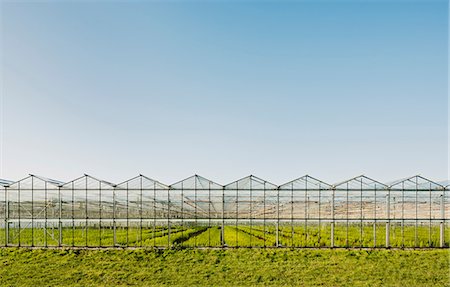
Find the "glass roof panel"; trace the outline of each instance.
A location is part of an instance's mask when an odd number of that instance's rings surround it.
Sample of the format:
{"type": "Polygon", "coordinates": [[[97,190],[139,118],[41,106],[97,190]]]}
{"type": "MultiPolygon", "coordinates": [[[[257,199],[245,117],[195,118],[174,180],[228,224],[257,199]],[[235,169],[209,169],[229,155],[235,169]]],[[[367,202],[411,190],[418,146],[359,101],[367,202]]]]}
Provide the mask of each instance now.
{"type": "Polygon", "coordinates": [[[263,190],[270,190],[277,189],[277,186],[274,184],[264,180],[252,175],[245,177],[229,184],[225,185],[225,189],[229,189],[250,190],[258,190],[256,189],[263,190]]]}
{"type": "Polygon", "coordinates": [[[42,177],[33,175],[29,175],[29,176],[15,182],[9,184],[8,188],[11,189],[53,189],[58,188],[58,186],[62,183],[60,182],[55,180],[49,179],[42,177]]]}
{"type": "Polygon", "coordinates": [[[345,190],[349,189],[350,190],[363,190],[386,189],[389,187],[388,186],[376,180],[375,180],[363,175],[361,175],[350,179],[333,185],[336,189],[345,190]]]}
{"type": "Polygon", "coordinates": [[[154,189],[158,190],[163,189],[168,189],[168,186],[150,178],[142,175],[138,176],[123,182],[117,185],[117,188],[126,189],[144,189],[148,190],[149,189],[153,190],[154,189]]]}
{"type": "Polygon", "coordinates": [[[86,189],[110,189],[114,187],[114,184],[111,183],[106,181],[100,180],[89,175],[85,175],[83,176],[68,182],[63,185],[62,188],[67,189],[77,189],[75,190],[81,189],[79,190],[86,189]]]}
{"type": "Polygon", "coordinates": [[[280,190],[297,190],[316,189],[328,189],[332,188],[332,186],[322,181],[308,175],[306,175],[299,178],[279,186],[280,190]]]}
{"type": "Polygon", "coordinates": [[[5,186],[10,184],[14,182],[12,181],[7,180],[3,179],[0,179],[0,186],[5,186]]]}
{"type": "Polygon", "coordinates": [[[171,190],[172,189],[191,189],[216,190],[222,190],[223,186],[210,180],[198,175],[194,175],[192,176],[187,178],[183,180],[170,185],[171,190]]]}
{"type": "Polygon", "coordinates": [[[391,189],[397,189],[418,190],[439,190],[444,188],[444,186],[419,175],[417,175],[412,177],[404,179],[401,179],[390,183],[389,185],[391,189]]]}

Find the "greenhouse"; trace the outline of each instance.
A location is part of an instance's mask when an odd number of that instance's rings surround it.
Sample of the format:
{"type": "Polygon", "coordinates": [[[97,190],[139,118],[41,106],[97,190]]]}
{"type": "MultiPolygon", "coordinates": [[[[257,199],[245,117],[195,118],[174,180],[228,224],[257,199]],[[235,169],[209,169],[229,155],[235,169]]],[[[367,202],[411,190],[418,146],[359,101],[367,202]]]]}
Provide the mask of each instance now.
{"type": "Polygon", "coordinates": [[[143,175],[115,184],[88,175],[84,175],[69,182],[62,182],[35,175],[30,175],[17,181],[0,180],[0,246],[47,247],[70,247],[85,248],[111,247],[176,248],[180,247],[201,248],[312,248],[437,248],[448,247],[450,242],[448,182],[438,183],[418,175],[389,183],[383,183],[363,175],[334,184],[330,184],[307,175],[281,185],[277,185],[252,175],[240,179],[225,185],[220,184],[198,175],[167,185],[143,175]]]}

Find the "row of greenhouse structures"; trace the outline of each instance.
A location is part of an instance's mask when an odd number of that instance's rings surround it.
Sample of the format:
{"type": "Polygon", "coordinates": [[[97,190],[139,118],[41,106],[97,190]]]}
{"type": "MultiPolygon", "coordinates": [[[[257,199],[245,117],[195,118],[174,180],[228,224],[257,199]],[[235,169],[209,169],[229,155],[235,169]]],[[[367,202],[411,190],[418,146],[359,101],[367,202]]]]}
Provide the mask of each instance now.
{"type": "Polygon", "coordinates": [[[195,175],[170,185],[166,185],[143,175],[115,184],[86,175],[66,183],[34,175],[15,182],[0,180],[0,246],[65,247],[144,247],[161,248],[184,247],[296,247],[391,248],[440,248],[449,246],[450,235],[447,226],[449,221],[448,182],[435,182],[419,175],[385,184],[363,175],[332,185],[307,175],[279,186],[251,175],[226,185],[219,184],[200,176],[195,175]]]}

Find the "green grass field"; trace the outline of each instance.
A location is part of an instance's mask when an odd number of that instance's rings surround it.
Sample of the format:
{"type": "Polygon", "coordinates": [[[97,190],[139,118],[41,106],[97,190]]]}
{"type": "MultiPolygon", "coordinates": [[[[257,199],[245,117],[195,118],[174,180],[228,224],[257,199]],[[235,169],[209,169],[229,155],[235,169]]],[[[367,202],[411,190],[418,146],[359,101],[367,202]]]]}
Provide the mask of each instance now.
{"type": "MultiPolygon", "coordinates": [[[[170,236],[168,226],[145,227],[141,229],[137,226],[128,228],[116,227],[116,238],[114,242],[114,230],[109,227],[101,228],[89,227],[88,229],[79,227],[66,227],[62,229],[61,246],[90,247],[165,247],[183,246],[188,247],[222,247],[222,231],[220,226],[208,227],[204,226],[174,225],[170,229],[170,236]]],[[[372,225],[363,225],[353,224],[348,226],[340,225],[335,225],[334,242],[334,247],[386,247],[386,228],[384,224],[372,225]]],[[[285,247],[331,247],[331,224],[311,225],[280,226],[278,230],[279,245],[285,247]]],[[[227,225],[224,229],[223,243],[229,247],[276,247],[276,231],[275,225],[227,225]]],[[[438,225],[428,226],[405,226],[393,225],[390,229],[390,247],[440,247],[440,230],[438,225]]],[[[42,228],[21,228],[9,228],[8,246],[58,246],[60,238],[58,228],[52,228],[46,230],[42,228]]],[[[6,234],[4,229],[0,229],[0,246],[6,246],[6,234]]],[[[450,228],[446,228],[445,241],[447,247],[450,243],[450,228]]]]}
{"type": "Polygon", "coordinates": [[[242,249],[208,250],[178,249],[179,250],[109,249],[104,250],[0,248],[0,286],[126,286],[130,285],[147,286],[169,285],[176,286],[251,286],[255,285],[315,286],[450,286],[449,269],[449,250],[383,250],[279,249],[242,249]]]}

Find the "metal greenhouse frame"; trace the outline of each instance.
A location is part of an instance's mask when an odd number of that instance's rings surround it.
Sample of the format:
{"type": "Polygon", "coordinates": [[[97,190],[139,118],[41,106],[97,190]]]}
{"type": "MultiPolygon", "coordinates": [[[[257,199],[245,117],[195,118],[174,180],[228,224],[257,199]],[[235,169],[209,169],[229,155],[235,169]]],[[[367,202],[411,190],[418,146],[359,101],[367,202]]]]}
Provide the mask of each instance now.
{"type": "MultiPolygon", "coordinates": [[[[315,247],[326,246],[324,239],[325,233],[334,233],[334,229],[335,219],[333,210],[334,198],[333,187],[329,184],[308,175],[299,178],[284,184],[278,187],[279,195],[279,218],[282,223],[281,232],[285,234],[282,246],[298,247],[315,247]],[[286,228],[288,233],[283,232],[286,228]],[[330,226],[328,230],[326,226],[330,226]]],[[[330,247],[334,247],[334,236],[331,236],[330,247]]]]}
{"type": "Polygon", "coordinates": [[[343,247],[357,246],[362,247],[378,247],[382,246],[379,231],[383,228],[382,225],[385,221],[386,235],[385,247],[389,247],[389,213],[385,203],[388,186],[382,183],[362,175],[334,185],[335,199],[336,204],[335,209],[336,219],[345,231],[345,237],[340,246],[343,247]],[[369,226],[373,230],[367,230],[369,226]]]}
{"type": "Polygon", "coordinates": [[[260,246],[264,247],[278,245],[278,236],[277,234],[275,242],[269,242],[268,236],[274,226],[278,226],[279,220],[277,216],[278,211],[277,190],[277,185],[251,175],[228,184],[224,186],[224,216],[227,224],[224,228],[224,236],[231,235],[230,241],[225,240],[226,246],[241,247],[247,247],[260,246]],[[258,232],[263,232],[258,236],[253,236],[255,226],[259,226],[258,232]]]}
{"type": "Polygon", "coordinates": [[[223,246],[223,236],[225,222],[223,192],[223,186],[210,180],[198,175],[194,175],[169,186],[169,201],[173,211],[170,217],[169,227],[175,226],[178,234],[168,239],[168,247],[172,244],[181,244],[187,246],[204,247],[223,246]]]}
{"type": "MultiPolygon", "coordinates": [[[[156,240],[156,235],[166,236],[170,241],[171,226],[169,218],[174,211],[171,207],[169,195],[169,187],[157,181],[142,175],[133,178],[116,185],[114,190],[113,219],[114,241],[112,242],[113,246],[126,247],[141,247],[153,242],[153,246],[158,246],[156,240]],[[167,226],[167,230],[162,230],[161,226],[167,226]]],[[[164,245],[169,246],[168,241],[164,245]]]]}
{"type": "Polygon", "coordinates": [[[167,185],[140,174],[117,185],[86,174],[66,183],[34,175],[30,175],[15,182],[0,179],[0,246],[8,247],[125,248],[173,248],[178,247],[201,248],[424,248],[448,248],[450,241],[448,223],[450,207],[447,182],[438,183],[418,175],[390,183],[382,183],[363,175],[358,176],[333,185],[307,175],[278,186],[273,183],[251,175],[225,185],[220,184],[198,175],[167,185]]]}
{"type": "Polygon", "coordinates": [[[4,201],[4,222],[3,226],[5,246],[42,246],[57,245],[58,231],[57,209],[58,207],[59,186],[61,182],[33,175],[29,176],[18,181],[9,184],[5,186],[4,201]]]}
{"type": "Polygon", "coordinates": [[[437,246],[444,247],[445,223],[446,206],[450,206],[445,202],[449,199],[445,197],[445,187],[421,176],[416,175],[390,184],[388,197],[390,214],[389,220],[393,225],[392,239],[400,237],[400,242],[393,245],[403,247],[411,245],[418,247],[432,247],[437,246]]]}

